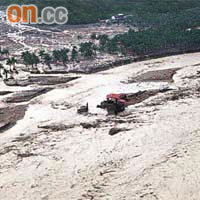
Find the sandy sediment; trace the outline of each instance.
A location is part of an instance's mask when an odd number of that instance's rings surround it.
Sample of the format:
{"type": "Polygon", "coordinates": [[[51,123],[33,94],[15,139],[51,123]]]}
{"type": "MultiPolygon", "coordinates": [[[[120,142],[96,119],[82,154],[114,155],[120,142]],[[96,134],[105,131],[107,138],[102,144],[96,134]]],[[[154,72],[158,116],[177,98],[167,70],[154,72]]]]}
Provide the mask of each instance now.
{"type": "Polygon", "coordinates": [[[28,200],[32,199],[37,200],[46,199],[53,200],[57,199],[84,200],[105,200],[160,199],[164,200],[172,199],[183,200],[200,198],[199,190],[200,186],[199,181],[200,176],[199,171],[199,121],[200,117],[199,90],[200,79],[198,74],[199,68],[199,53],[169,57],[131,64],[99,73],[88,75],[84,75],[80,78],[72,81],[69,87],[56,87],[52,90],[30,101],[25,114],[18,116],[23,116],[14,126],[1,133],[0,148],[0,198],[7,200],[13,199],[28,200]],[[125,111],[116,117],[107,116],[105,111],[95,107],[105,98],[108,93],[136,93],[140,91],[156,90],[160,91],[164,88],[173,90],[157,93],[134,105],[130,105],[125,111]],[[171,80],[173,75],[173,81],[153,80],[151,76],[137,82],[129,83],[129,80],[142,74],[155,74],[158,69],[158,74],[165,69],[166,79],[171,80]],[[89,115],[77,115],[77,108],[87,102],[89,103],[89,115]],[[167,74],[176,68],[180,69],[174,74],[167,74]]]}

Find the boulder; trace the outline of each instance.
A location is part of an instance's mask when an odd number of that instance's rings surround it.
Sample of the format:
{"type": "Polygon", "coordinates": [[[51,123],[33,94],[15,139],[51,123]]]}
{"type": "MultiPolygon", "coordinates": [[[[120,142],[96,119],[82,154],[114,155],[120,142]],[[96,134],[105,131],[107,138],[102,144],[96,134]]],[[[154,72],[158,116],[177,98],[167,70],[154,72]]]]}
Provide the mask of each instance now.
{"type": "Polygon", "coordinates": [[[109,135],[112,136],[113,136],[121,132],[129,131],[131,129],[121,128],[112,128],[111,130],[110,128],[109,135]]]}

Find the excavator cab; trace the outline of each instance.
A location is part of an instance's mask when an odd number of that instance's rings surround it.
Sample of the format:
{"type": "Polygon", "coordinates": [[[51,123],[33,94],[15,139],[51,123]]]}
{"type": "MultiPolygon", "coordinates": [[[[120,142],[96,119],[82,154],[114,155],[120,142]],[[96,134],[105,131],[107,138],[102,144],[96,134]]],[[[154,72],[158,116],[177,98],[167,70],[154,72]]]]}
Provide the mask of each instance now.
{"type": "Polygon", "coordinates": [[[124,111],[126,106],[126,102],[127,103],[125,99],[126,99],[124,94],[110,94],[108,95],[107,96],[107,100],[102,102],[101,105],[97,106],[98,107],[104,109],[106,109],[109,115],[117,115],[119,113],[124,111]]]}

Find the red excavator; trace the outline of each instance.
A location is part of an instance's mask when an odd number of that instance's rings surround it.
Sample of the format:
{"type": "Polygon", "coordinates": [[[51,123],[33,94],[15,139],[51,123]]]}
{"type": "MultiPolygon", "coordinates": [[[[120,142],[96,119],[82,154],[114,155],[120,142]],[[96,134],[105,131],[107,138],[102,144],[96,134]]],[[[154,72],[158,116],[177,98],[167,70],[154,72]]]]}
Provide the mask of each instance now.
{"type": "Polygon", "coordinates": [[[128,101],[127,103],[128,98],[127,100],[127,95],[125,94],[108,94],[106,98],[108,99],[105,101],[101,102],[101,104],[97,106],[98,108],[107,109],[109,115],[115,114],[116,116],[119,113],[124,111],[126,106],[127,106],[128,101]]]}
{"type": "Polygon", "coordinates": [[[126,107],[139,103],[140,103],[145,100],[152,96],[154,96],[160,92],[166,92],[172,90],[169,88],[163,88],[165,89],[149,90],[139,91],[135,93],[119,94],[108,94],[105,101],[101,102],[101,104],[97,106],[98,108],[107,109],[109,115],[115,114],[116,115],[119,113],[124,111],[126,107]]]}

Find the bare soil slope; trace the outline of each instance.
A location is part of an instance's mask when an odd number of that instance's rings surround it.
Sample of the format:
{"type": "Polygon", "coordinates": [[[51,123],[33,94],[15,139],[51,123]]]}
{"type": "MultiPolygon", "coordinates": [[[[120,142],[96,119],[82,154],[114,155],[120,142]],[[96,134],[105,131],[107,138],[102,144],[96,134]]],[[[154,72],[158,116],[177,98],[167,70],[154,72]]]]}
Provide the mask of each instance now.
{"type": "MultiPolygon", "coordinates": [[[[22,200],[128,200],[138,199],[151,200],[172,200],[200,199],[200,164],[199,160],[200,146],[199,142],[200,126],[199,121],[200,117],[199,88],[200,53],[190,54],[170,57],[131,64],[103,72],[90,75],[84,75],[79,79],[72,81],[70,87],[59,87],[30,101],[24,117],[17,124],[0,134],[0,199],[7,200],[13,199],[22,200]],[[154,89],[161,90],[168,87],[174,90],[163,93],[159,93],[138,104],[129,106],[125,112],[116,117],[107,116],[105,111],[97,109],[96,105],[103,100],[108,93],[132,93],[140,91],[154,89]],[[151,71],[171,69],[180,68],[173,77],[173,82],[151,81],[129,83],[130,79],[151,71]],[[77,115],[77,108],[87,102],[89,103],[90,111],[88,115],[77,115]],[[109,131],[114,128],[122,130],[113,136],[109,136],[109,131]]],[[[1,107],[5,105],[1,102],[1,107]]]]}

